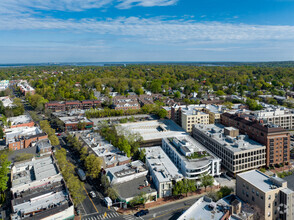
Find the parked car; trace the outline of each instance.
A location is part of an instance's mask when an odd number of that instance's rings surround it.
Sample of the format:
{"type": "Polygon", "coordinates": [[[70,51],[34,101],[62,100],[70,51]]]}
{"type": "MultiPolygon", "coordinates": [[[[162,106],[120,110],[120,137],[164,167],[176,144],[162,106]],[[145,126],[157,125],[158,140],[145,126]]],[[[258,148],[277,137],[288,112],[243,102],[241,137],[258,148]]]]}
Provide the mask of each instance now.
{"type": "Polygon", "coordinates": [[[90,194],[91,198],[96,198],[96,195],[94,191],[92,191],[88,194],[90,194]]]}
{"type": "Polygon", "coordinates": [[[135,214],[136,217],[139,217],[145,215],[149,213],[149,210],[147,209],[145,210],[141,210],[136,213],[135,214]]]}

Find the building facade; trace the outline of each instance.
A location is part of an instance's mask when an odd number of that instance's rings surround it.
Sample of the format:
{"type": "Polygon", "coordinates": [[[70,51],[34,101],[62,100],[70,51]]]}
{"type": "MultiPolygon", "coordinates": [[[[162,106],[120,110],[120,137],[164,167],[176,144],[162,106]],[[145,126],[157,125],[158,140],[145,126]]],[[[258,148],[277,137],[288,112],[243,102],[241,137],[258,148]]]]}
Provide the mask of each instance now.
{"type": "Polygon", "coordinates": [[[239,130],[231,127],[225,127],[219,124],[215,125],[211,124],[206,126],[200,125],[194,125],[193,130],[193,137],[222,160],[222,164],[230,173],[235,175],[237,173],[256,168],[264,166],[266,161],[266,147],[250,139],[244,135],[239,135],[239,130]]]}
{"type": "Polygon", "coordinates": [[[202,146],[199,142],[195,141],[192,137],[188,136],[178,136],[174,138],[166,138],[162,139],[162,148],[164,151],[175,165],[181,172],[185,178],[190,179],[199,179],[202,174],[209,174],[213,176],[217,176],[221,174],[220,169],[220,164],[221,160],[215,156],[208,150],[202,146]]]}
{"type": "Polygon", "coordinates": [[[265,220],[287,220],[294,219],[293,204],[294,192],[287,187],[287,181],[275,176],[270,177],[261,172],[257,170],[253,170],[244,173],[238,174],[236,178],[236,194],[244,201],[250,204],[259,208],[261,213],[265,220]]]}
{"type": "Polygon", "coordinates": [[[178,169],[169,158],[162,149],[162,148],[158,146],[159,147],[151,147],[145,148],[145,151],[146,165],[152,178],[152,182],[153,182],[157,190],[158,194],[158,198],[166,197],[168,196],[172,196],[172,194],[173,184],[183,178],[183,176],[178,169]]]}
{"type": "Polygon", "coordinates": [[[231,126],[239,129],[240,133],[248,135],[252,139],[266,146],[266,165],[269,166],[277,164],[282,164],[289,163],[290,159],[290,135],[288,131],[281,127],[275,126],[271,124],[264,124],[260,121],[255,120],[251,119],[245,116],[244,118],[241,114],[233,114],[225,113],[221,115],[221,123],[226,126],[231,126]]]}
{"type": "Polygon", "coordinates": [[[45,104],[45,109],[47,110],[51,110],[52,112],[67,111],[76,110],[87,109],[96,108],[101,106],[101,101],[97,100],[88,100],[80,101],[74,100],[72,101],[56,101],[50,102],[45,104]]]}
{"type": "Polygon", "coordinates": [[[209,124],[209,114],[203,112],[199,110],[193,109],[192,110],[188,110],[184,112],[182,110],[181,119],[181,125],[184,130],[188,132],[192,132],[193,125],[198,124],[209,124]]]}
{"type": "Polygon", "coordinates": [[[274,124],[285,129],[290,129],[290,130],[294,128],[294,110],[283,107],[272,106],[270,107],[269,107],[264,110],[256,111],[252,112],[252,113],[256,118],[257,120],[261,120],[265,123],[274,124]]]}

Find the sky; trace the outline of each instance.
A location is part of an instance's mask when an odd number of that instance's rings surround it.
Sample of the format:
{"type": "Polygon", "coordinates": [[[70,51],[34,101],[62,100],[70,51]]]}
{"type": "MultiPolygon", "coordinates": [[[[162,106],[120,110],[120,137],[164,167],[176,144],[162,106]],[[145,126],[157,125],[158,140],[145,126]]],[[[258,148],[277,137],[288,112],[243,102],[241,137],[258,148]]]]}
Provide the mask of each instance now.
{"type": "Polygon", "coordinates": [[[189,62],[198,61],[283,61],[294,60],[294,0],[6,0],[0,2],[0,64],[13,63],[75,62],[120,62],[185,61],[189,62]]]}

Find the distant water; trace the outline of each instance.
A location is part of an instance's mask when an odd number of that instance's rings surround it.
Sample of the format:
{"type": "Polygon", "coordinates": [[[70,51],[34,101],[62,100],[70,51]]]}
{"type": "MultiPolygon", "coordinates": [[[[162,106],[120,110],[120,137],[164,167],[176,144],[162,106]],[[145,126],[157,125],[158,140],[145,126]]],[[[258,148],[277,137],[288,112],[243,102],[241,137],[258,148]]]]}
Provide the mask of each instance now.
{"type": "Polygon", "coordinates": [[[226,66],[230,64],[231,63],[224,64],[226,63],[210,62],[69,62],[67,63],[32,63],[12,64],[0,64],[0,68],[19,67],[41,66],[118,66],[137,65],[181,65],[202,66],[226,66]]]}

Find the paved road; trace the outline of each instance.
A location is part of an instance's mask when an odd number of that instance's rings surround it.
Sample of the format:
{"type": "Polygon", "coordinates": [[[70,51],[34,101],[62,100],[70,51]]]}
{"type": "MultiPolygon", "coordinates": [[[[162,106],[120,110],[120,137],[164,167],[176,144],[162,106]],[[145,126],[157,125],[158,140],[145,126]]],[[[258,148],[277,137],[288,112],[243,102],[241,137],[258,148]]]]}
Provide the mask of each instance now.
{"type": "Polygon", "coordinates": [[[160,207],[149,210],[149,214],[145,216],[142,216],[143,219],[150,220],[174,220],[178,219],[181,214],[191,206],[199,199],[197,198],[194,198],[175,203],[168,204],[160,207]]]}
{"type": "MultiPolygon", "coordinates": [[[[90,220],[111,219],[124,219],[123,217],[112,208],[108,209],[104,204],[103,199],[104,199],[103,195],[99,192],[97,187],[96,186],[91,180],[87,178],[87,179],[84,183],[84,192],[83,192],[86,198],[83,202],[77,205],[83,220],[90,220]],[[97,196],[95,197],[97,198],[91,198],[89,194],[90,191],[94,191],[97,196]]],[[[67,151],[67,159],[77,167],[83,169],[82,164],[78,162],[78,157],[73,153],[68,148],[65,141],[66,138],[60,136],[59,139],[60,139],[61,147],[64,147],[67,151]]]]}

